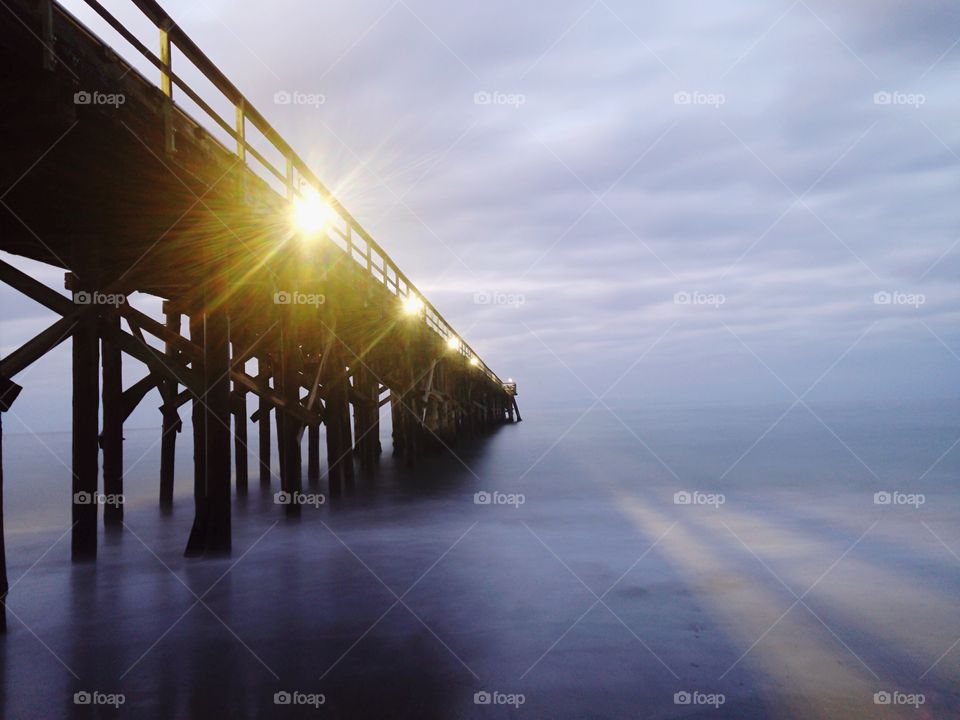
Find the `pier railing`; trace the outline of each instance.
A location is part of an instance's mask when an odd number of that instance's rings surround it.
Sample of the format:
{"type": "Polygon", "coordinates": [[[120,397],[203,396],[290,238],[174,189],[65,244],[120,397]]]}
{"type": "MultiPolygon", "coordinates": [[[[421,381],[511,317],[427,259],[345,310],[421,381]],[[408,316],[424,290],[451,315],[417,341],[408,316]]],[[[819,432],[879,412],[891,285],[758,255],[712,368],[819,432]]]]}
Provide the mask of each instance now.
{"type": "MultiPolygon", "coordinates": [[[[288,200],[309,192],[316,193],[336,215],[328,229],[328,237],[374,278],[402,301],[415,296],[423,305],[422,315],[426,324],[495,383],[503,385],[499,378],[399,268],[384,250],[314,174],[307,165],[279,133],[241,92],[154,0],[129,0],[154,24],[159,36],[159,55],[154,53],[121,22],[96,0],[82,0],[106,23],[158,70],[158,88],[173,102],[174,89],[180,91],[202,110],[235,143],[233,148],[224,146],[225,151],[234,153],[250,171],[262,178],[279,181],[285,187],[288,200]],[[176,48],[182,56],[214,86],[234,109],[234,118],[226,119],[179,75],[172,62],[172,48],[176,48]],[[285,166],[281,169],[265,157],[247,138],[248,125],[256,129],[283,159],[285,166]]],[[[54,1],[53,8],[72,22],[81,24],[67,11],[54,1]]]]}

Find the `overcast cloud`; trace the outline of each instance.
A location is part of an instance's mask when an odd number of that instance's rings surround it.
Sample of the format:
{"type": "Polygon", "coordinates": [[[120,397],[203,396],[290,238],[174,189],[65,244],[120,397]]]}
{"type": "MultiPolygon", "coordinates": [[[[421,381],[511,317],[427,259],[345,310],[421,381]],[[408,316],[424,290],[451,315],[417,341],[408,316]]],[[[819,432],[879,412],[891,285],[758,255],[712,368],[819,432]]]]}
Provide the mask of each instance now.
{"type": "MultiPolygon", "coordinates": [[[[957,397],[960,386],[960,290],[960,203],[957,81],[960,6],[947,2],[785,0],[781,2],[438,2],[434,0],[238,3],[204,0],[166,3],[168,11],[252,100],[498,373],[517,378],[525,406],[587,405],[626,372],[607,400],[612,404],[712,401],[790,402],[822,376],[810,399],[957,397]],[[316,105],[275,104],[275,94],[287,91],[324,96],[316,105]]],[[[2,351],[9,351],[47,323],[43,313],[3,288],[2,351]]],[[[47,358],[28,382],[56,386],[69,357],[64,347],[59,358],[47,358]]],[[[80,1],[68,4],[86,22],[91,15],[80,1]]],[[[152,47],[155,33],[140,19],[141,35],[152,47]]],[[[134,21],[124,1],[107,6],[134,21]]]]}

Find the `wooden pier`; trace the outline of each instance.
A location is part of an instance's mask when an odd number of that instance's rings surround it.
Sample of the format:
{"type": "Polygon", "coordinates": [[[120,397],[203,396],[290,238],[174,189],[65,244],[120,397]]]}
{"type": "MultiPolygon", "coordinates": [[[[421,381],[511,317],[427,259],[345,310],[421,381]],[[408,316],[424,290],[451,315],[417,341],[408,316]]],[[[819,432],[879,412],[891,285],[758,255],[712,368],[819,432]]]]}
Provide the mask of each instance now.
{"type": "MultiPolygon", "coordinates": [[[[281,490],[292,494],[321,480],[320,425],[325,425],[327,492],[335,498],[360,470],[372,468],[381,452],[380,413],[391,412],[394,451],[412,465],[425,451],[452,446],[459,438],[514,419],[515,386],[501,381],[312,172],[281,136],[155,1],[130,0],[156,28],[157,43],[151,48],[94,0],[84,1],[156,70],[152,79],[141,74],[56,3],[45,0],[8,0],[0,14],[1,104],[0,249],[64,269],[64,289],[53,289],[0,260],[0,280],[57,314],[58,321],[0,361],[0,411],[9,411],[19,391],[15,376],[64,341],[72,341],[72,488],[72,555],[77,561],[96,558],[100,504],[105,525],[123,523],[123,505],[109,500],[123,494],[123,423],[147,393],[156,387],[162,399],[158,503],[167,510],[173,505],[175,444],[188,405],[193,427],[195,519],[184,552],[198,556],[231,552],[231,493],[246,494],[251,474],[262,487],[277,479],[281,490]],[[170,58],[200,71],[219,96],[207,99],[184,82],[170,58]],[[127,302],[134,292],[163,298],[162,317],[152,317],[127,302]],[[132,359],[144,367],[144,378],[124,389],[121,364],[132,359]],[[257,441],[247,438],[247,395],[256,396],[257,441]],[[189,98],[206,116],[194,120],[177,105],[178,96],[189,98]],[[248,446],[257,447],[258,467],[247,467],[248,446]],[[271,443],[278,448],[279,468],[271,467],[271,443]],[[213,108],[232,107],[226,119],[213,108]],[[104,482],[98,483],[101,451],[104,482]],[[306,434],[307,460],[300,454],[306,434]]],[[[0,602],[7,590],[2,540],[2,445],[0,441],[0,602]]],[[[281,511],[296,516],[300,505],[289,503],[281,511]]]]}

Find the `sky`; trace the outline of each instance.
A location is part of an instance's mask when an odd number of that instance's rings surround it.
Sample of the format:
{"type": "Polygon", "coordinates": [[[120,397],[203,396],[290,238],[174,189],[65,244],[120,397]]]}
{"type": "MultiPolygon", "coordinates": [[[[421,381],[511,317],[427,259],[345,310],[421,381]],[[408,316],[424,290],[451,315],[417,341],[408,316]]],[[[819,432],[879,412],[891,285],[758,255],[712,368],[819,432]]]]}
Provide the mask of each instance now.
{"type": "MultiPolygon", "coordinates": [[[[163,3],[170,14],[263,113],[499,376],[519,381],[521,408],[586,407],[600,400],[620,408],[676,403],[791,403],[796,400],[909,402],[960,397],[960,202],[960,129],[955,88],[960,61],[960,6],[950,2],[889,0],[659,3],[616,0],[456,3],[421,0],[241,3],[202,0],[163,3]]],[[[30,369],[17,413],[33,430],[69,428],[69,347],[65,345],[30,369]]],[[[0,289],[0,352],[9,352],[55,319],[5,286],[0,289]]],[[[127,0],[103,3],[153,48],[157,34],[127,0]]],[[[133,55],[79,0],[64,4],[129,59],[133,55]]],[[[62,287],[62,272],[17,261],[54,287],[62,287]]],[[[150,401],[131,423],[159,424],[150,401]]],[[[174,64],[189,79],[198,77],[174,55],[174,64]]]]}

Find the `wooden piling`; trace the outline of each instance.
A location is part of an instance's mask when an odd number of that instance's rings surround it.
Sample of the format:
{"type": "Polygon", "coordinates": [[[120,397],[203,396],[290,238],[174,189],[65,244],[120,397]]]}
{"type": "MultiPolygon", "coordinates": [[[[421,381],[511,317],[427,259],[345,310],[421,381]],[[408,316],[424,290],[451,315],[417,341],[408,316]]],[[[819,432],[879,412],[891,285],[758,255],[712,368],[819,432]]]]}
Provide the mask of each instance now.
{"type": "MultiPolygon", "coordinates": [[[[178,383],[173,379],[168,378],[161,381],[159,388],[162,400],[162,418],[160,468],[160,492],[159,503],[161,508],[165,510],[172,508],[174,487],[176,435],[180,432],[181,425],[177,405],[178,383]]],[[[166,328],[173,333],[180,334],[181,322],[181,314],[173,309],[169,302],[165,302],[163,307],[166,328]]],[[[168,357],[176,357],[176,346],[168,340],[165,344],[165,352],[168,357]]]]}
{"type": "MultiPolygon", "coordinates": [[[[103,409],[102,451],[103,455],[104,525],[121,525],[123,521],[123,489],[123,431],[124,415],[122,377],[122,353],[119,347],[103,339],[101,343],[103,383],[102,395],[103,409]]],[[[120,328],[120,317],[115,313],[103,320],[118,329],[120,328]]]]}
{"type": "MultiPolygon", "coordinates": [[[[231,444],[230,421],[231,417],[229,324],[226,308],[216,303],[207,313],[205,339],[205,366],[207,393],[206,401],[207,419],[207,475],[206,479],[209,517],[206,545],[207,553],[229,553],[231,549],[231,444]]],[[[213,297],[218,298],[220,294],[212,293],[213,297]]]]}
{"type": "Polygon", "coordinates": [[[357,398],[353,405],[354,421],[354,435],[355,441],[354,450],[364,468],[371,468],[380,452],[379,429],[379,382],[367,365],[358,358],[353,376],[355,394],[357,398]]]}
{"type": "MultiPolygon", "coordinates": [[[[300,386],[299,375],[300,353],[296,335],[292,307],[285,305],[280,307],[281,315],[281,348],[278,380],[280,393],[288,407],[300,405],[300,386]]],[[[300,431],[300,422],[292,413],[278,410],[278,446],[281,458],[281,490],[290,494],[302,492],[302,459],[299,435],[300,431]]],[[[300,506],[295,503],[290,503],[285,506],[287,515],[299,515],[300,506]]]]}
{"type": "MultiPolygon", "coordinates": [[[[191,400],[191,417],[193,434],[194,482],[194,499],[195,517],[185,552],[185,556],[198,556],[204,553],[204,532],[197,524],[206,520],[206,475],[207,471],[206,452],[207,447],[206,436],[206,415],[203,396],[194,394],[191,400]]],[[[189,314],[189,326],[190,340],[201,348],[205,347],[205,320],[201,311],[195,310],[189,314]]],[[[204,353],[192,362],[192,368],[199,377],[203,378],[205,374],[204,353]]]]}
{"type": "Polygon", "coordinates": [[[248,450],[247,446],[248,434],[246,408],[246,393],[241,391],[235,391],[233,398],[234,448],[234,468],[236,492],[238,496],[246,496],[248,489],[248,462],[247,458],[248,450]]]}
{"type": "MultiPolygon", "coordinates": [[[[258,454],[260,486],[270,487],[272,477],[271,464],[271,442],[270,417],[271,405],[267,399],[261,394],[258,405],[258,454]]],[[[258,380],[262,386],[269,386],[270,370],[269,358],[262,356],[258,360],[259,369],[258,380]]]]}
{"type": "Polygon", "coordinates": [[[313,485],[319,481],[320,471],[319,425],[313,424],[307,427],[308,441],[308,468],[307,473],[308,481],[313,485]]]}
{"type": "MultiPolygon", "coordinates": [[[[3,456],[2,450],[3,446],[3,439],[2,420],[4,407],[0,411],[0,634],[5,634],[7,630],[6,611],[6,599],[9,591],[9,587],[6,566],[5,544],[4,511],[3,499],[4,491],[3,456]]],[[[0,378],[0,391],[2,391],[2,378],[0,378]]]]}
{"type": "Polygon", "coordinates": [[[389,399],[391,410],[391,418],[392,432],[391,432],[393,451],[393,456],[402,456],[405,448],[404,429],[404,411],[402,407],[402,400],[400,394],[395,387],[390,389],[389,395],[389,399]]]}
{"type": "MultiPolygon", "coordinates": [[[[100,368],[99,345],[93,308],[79,318],[73,332],[72,353],[72,508],[71,553],[73,561],[94,560],[97,554],[98,463],[99,380],[100,368]]],[[[68,273],[67,286],[79,300],[81,291],[74,276],[68,273]]],[[[87,262],[78,264],[88,267],[87,262]]]]}
{"type": "Polygon", "coordinates": [[[340,340],[331,332],[328,338],[325,350],[328,356],[323,365],[324,385],[326,392],[325,416],[328,472],[328,484],[331,495],[339,495],[345,485],[353,481],[352,445],[349,402],[349,381],[347,376],[343,350],[340,340]]]}
{"type": "Polygon", "coordinates": [[[9,591],[9,587],[6,566],[4,516],[3,498],[4,492],[3,455],[2,451],[3,443],[2,418],[4,413],[9,410],[21,389],[19,385],[0,375],[0,634],[5,634],[7,629],[6,616],[6,599],[9,591]]]}
{"type": "MultiPolygon", "coordinates": [[[[285,472],[286,452],[283,446],[285,413],[278,407],[275,413],[275,432],[277,439],[277,448],[279,477],[281,490],[286,491],[288,484],[287,476],[285,472]]],[[[282,380],[278,369],[278,374],[275,380],[275,386],[278,392],[282,393],[282,380]]]]}
{"type": "Polygon", "coordinates": [[[406,465],[412,468],[418,463],[422,450],[422,424],[420,420],[420,379],[415,375],[418,358],[412,356],[415,352],[414,345],[408,337],[406,340],[403,354],[399,359],[402,370],[403,383],[405,391],[400,397],[400,417],[403,428],[402,439],[404,444],[403,455],[406,465]]]}
{"type": "MultiPolygon", "coordinates": [[[[226,312],[222,306],[215,305],[204,310],[196,310],[191,316],[191,340],[197,333],[196,343],[202,336],[202,359],[203,397],[194,398],[193,414],[195,443],[202,451],[195,450],[195,518],[185,554],[191,556],[206,554],[225,554],[231,551],[230,463],[231,449],[231,434],[229,325],[226,312]]],[[[217,297],[215,291],[206,297],[217,297]]]]}

